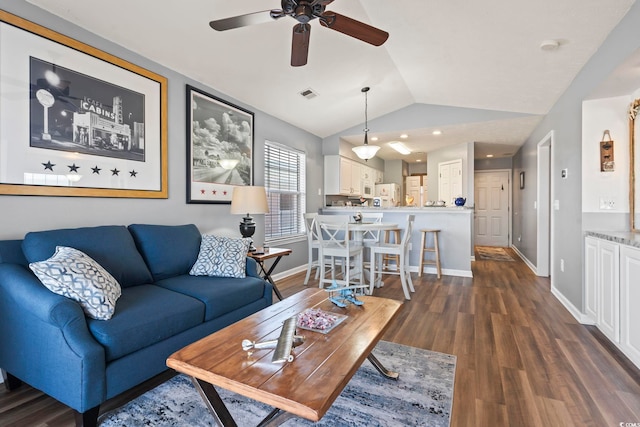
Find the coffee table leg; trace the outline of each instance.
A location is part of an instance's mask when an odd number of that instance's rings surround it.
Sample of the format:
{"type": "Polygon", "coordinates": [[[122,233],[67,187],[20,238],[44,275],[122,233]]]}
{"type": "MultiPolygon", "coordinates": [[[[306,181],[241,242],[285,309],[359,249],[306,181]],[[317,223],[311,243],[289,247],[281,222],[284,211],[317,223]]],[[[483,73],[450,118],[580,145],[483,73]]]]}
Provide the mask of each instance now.
{"type": "Polygon", "coordinates": [[[389,379],[392,379],[397,380],[399,376],[399,373],[395,372],[389,370],[385,367],[382,364],[373,354],[373,353],[368,354],[368,359],[377,370],[384,376],[389,379]]]}
{"type": "Polygon", "coordinates": [[[291,413],[275,408],[272,412],[267,415],[258,425],[258,427],[267,427],[278,426],[284,423],[290,419],[295,417],[295,415],[291,413]]]}
{"type": "Polygon", "coordinates": [[[210,412],[213,416],[218,426],[227,427],[237,427],[237,424],[229,412],[213,385],[193,377],[192,380],[196,389],[203,399],[210,412]]]}

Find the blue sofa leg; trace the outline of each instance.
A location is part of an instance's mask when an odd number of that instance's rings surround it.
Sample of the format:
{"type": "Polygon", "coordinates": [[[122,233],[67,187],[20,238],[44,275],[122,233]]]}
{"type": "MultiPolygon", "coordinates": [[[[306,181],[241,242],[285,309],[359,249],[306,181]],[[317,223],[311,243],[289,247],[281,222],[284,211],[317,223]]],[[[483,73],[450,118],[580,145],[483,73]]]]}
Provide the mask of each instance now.
{"type": "Polygon", "coordinates": [[[8,391],[12,391],[19,387],[22,383],[22,381],[16,377],[7,372],[3,369],[0,370],[1,371],[6,390],[8,391]]]}
{"type": "Polygon", "coordinates": [[[97,427],[97,423],[99,412],[99,405],[86,411],[82,413],[74,410],[75,419],[76,427],[97,427]]]}

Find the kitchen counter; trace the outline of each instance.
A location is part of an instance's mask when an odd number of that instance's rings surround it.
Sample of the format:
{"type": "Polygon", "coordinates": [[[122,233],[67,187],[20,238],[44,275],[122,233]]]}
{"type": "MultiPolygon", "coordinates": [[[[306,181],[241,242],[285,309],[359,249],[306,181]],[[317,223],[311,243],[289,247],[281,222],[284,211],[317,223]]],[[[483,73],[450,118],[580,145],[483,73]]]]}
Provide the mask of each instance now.
{"type": "MultiPolygon", "coordinates": [[[[471,262],[473,254],[473,207],[407,207],[379,208],[355,206],[351,207],[339,207],[335,206],[322,209],[322,214],[348,215],[352,217],[356,212],[367,213],[383,213],[382,222],[395,223],[399,224],[399,228],[405,228],[407,215],[414,214],[415,218],[411,240],[411,249],[409,259],[410,269],[414,272],[418,272],[421,240],[420,229],[441,229],[439,238],[442,272],[445,275],[468,277],[472,277],[471,262]]],[[[435,267],[430,265],[425,267],[425,273],[430,274],[435,274],[435,267]]]]}
{"type": "Polygon", "coordinates": [[[636,233],[629,231],[586,231],[585,233],[586,235],[602,239],[629,246],[640,248],[640,233],[636,233]]]}

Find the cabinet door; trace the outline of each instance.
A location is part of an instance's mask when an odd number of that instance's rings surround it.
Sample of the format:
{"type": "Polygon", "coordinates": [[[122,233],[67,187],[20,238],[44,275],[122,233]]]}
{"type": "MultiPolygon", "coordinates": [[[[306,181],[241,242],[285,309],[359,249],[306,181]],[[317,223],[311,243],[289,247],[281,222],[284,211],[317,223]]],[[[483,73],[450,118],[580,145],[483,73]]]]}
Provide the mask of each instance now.
{"type": "Polygon", "coordinates": [[[620,347],[625,354],[638,366],[640,366],[640,312],[639,308],[640,302],[640,265],[640,249],[627,246],[622,246],[620,256],[621,260],[620,277],[620,329],[621,333],[620,340],[620,347]]]}
{"type": "Polygon", "coordinates": [[[382,171],[376,170],[375,173],[376,178],[375,179],[375,183],[378,184],[382,184],[383,182],[383,178],[384,174],[382,171]]]}
{"type": "Polygon", "coordinates": [[[585,313],[595,325],[598,320],[598,309],[597,305],[598,301],[598,288],[597,284],[598,276],[598,269],[597,271],[598,261],[597,255],[598,249],[598,240],[592,237],[585,237],[585,313]]]}
{"type": "Polygon", "coordinates": [[[361,188],[361,164],[354,162],[351,164],[350,187],[350,194],[353,195],[360,196],[361,188]]]}
{"type": "Polygon", "coordinates": [[[617,344],[620,338],[619,319],[620,312],[619,283],[620,285],[619,276],[620,245],[603,240],[598,240],[598,276],[600,288],[600,298],[597,327],[610,339],[617,344]]]}
{"type": "MultiPolygon", "coordinates": [[[[340,194],[349,195],[352,193],[352,162],[348,160],[340,158],[340,163],[339,171],[340,177],[340,194]]],[[[331,171],[328,172],[331,173],[331,171]]]]}

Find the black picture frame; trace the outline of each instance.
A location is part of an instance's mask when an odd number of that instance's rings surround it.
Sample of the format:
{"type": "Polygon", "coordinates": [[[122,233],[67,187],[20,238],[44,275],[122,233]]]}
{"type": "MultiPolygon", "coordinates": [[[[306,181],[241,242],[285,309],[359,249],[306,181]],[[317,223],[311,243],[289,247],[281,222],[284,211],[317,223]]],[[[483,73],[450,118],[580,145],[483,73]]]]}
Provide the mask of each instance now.
{"type": "Polygon", "coordinates": [[[522,171],[520,173],[520,183],[519,187],[520,189],[524,189],[525,187],[525,173],[526,172],[522,171]]]}
{"type": "Polygon", "coordinates": [[[186,84],[187,170],[187,203],[197,203],[230,204],[234,186],[253,185],[254,117],[254,113],[194,87],[186,84]]]}

